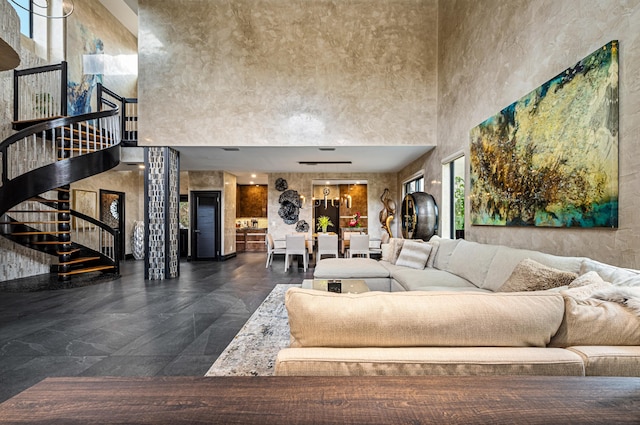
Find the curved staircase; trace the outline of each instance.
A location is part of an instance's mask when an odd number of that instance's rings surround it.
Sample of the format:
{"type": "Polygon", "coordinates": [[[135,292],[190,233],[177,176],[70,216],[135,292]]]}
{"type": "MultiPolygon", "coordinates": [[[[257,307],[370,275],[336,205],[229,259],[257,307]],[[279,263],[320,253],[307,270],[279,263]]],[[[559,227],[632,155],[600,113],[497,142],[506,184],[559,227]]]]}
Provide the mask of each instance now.
{"type": "Polygon", "coordinates": [[[110,110],[69,117],[41,120],[7,138],[0,144],[1,166],[0,209],[0,234],[16,243],[57,257],[57,264],[51,268],[60,281],[67,281],[73,276],[92,272],[119,273],[119,261],[121,257],[118,231],[92,217],[81,214],[71,209],[70,183],[107,171],[119,164],[120,156],[121,132],[118,107],[110,110]]]}

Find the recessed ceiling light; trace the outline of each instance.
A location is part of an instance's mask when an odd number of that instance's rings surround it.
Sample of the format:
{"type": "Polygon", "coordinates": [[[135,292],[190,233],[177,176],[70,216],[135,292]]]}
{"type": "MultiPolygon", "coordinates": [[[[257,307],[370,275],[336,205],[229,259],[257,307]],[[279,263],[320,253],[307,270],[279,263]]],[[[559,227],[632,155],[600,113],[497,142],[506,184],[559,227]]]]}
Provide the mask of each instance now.
{"type": "Polygon", "coordinates": [[[250,185],[251,183],[253,186],[254,182],[255,181],[250,181],[250,185]]]}
{"type": "Polygon", "coordinates": [[[252,179],[253,178],[256,178],[256,174],[251,174],[252,179]]]}

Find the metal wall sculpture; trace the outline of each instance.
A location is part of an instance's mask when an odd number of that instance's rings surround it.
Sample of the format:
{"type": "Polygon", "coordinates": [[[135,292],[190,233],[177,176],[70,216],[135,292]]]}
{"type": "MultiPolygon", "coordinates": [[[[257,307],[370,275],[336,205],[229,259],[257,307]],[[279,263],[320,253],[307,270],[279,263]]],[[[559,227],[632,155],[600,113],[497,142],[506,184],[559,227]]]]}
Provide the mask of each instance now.
{"type": "Polygon", "coordinates": [[[618,227],[618,42],[612,41],[471,130],[470,211],[471,223],[476,225],[566,227],[618,227]]]}
{"type": "Polygon", "coordinates": [[[379,219],[382,228],[388,233],[390,237],[393,237],[392,232],[390,228],[390,224],[393,219],[395,214],[396,206],[395,201],[391,198],[389,189],[385,188],[380,198],[380,199],[383,204],[383,208],[379,214],[379,219]]]}

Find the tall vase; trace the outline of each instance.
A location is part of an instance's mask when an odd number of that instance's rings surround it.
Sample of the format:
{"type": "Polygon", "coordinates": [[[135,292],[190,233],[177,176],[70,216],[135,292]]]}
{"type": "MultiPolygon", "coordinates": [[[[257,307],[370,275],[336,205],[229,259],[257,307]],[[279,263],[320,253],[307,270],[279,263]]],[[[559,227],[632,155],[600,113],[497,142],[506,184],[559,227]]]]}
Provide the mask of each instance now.
{"type": "Polygon", "coordinates": [[[139,260],[144,258],[144,221],[135,221],[134,226],[132,238],[132,252],[134,259],[139,260]]]}
{"type": "Polygon", "coordinates": [[[327,226],[322,226],[322,233],[327,233],[327,226]]]}

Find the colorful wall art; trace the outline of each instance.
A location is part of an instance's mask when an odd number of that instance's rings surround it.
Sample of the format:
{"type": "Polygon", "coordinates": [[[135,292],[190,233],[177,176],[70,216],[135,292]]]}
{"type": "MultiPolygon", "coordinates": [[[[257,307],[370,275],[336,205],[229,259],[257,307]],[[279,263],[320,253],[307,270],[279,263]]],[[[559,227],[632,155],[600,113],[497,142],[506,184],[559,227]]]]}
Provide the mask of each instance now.
{"type": "Polygon", "coordinates": [[[618,224],[618,42],[612,41],[471,130],[470,165],[470,216],[473,225],[565,227],[605,227],[616,228],[618,224]]]}

